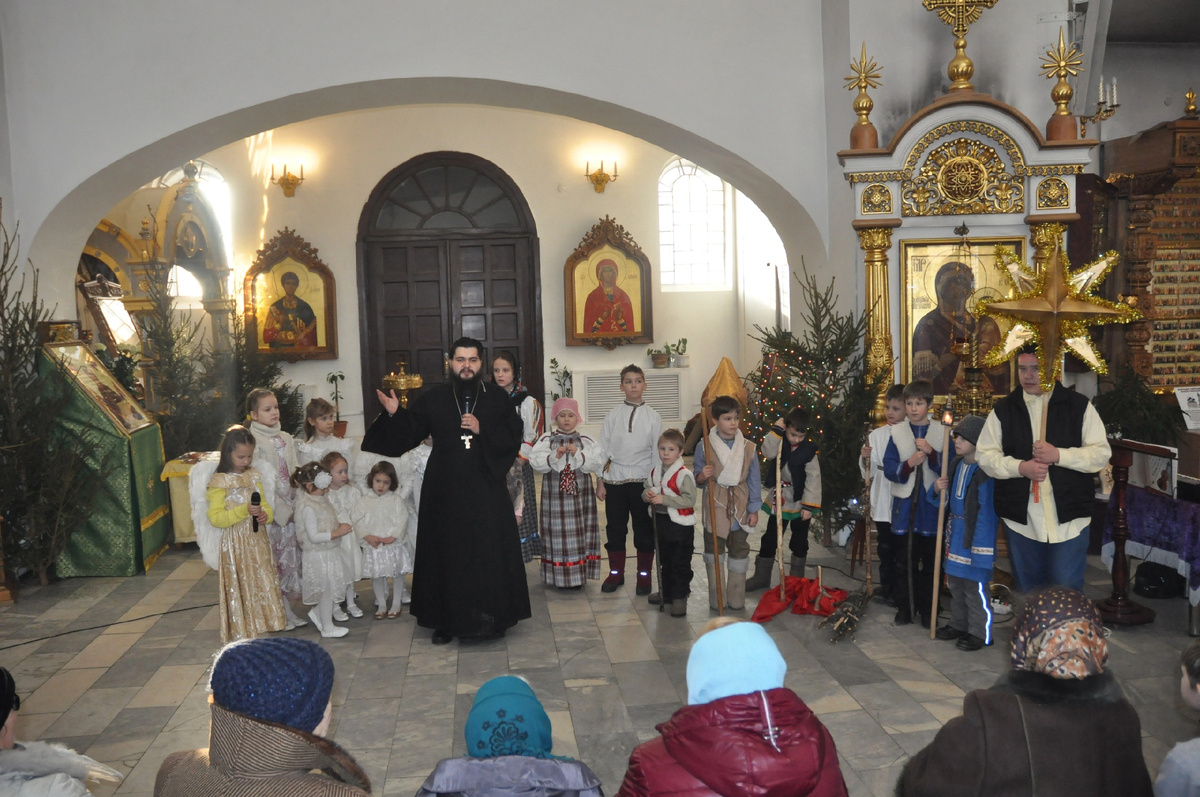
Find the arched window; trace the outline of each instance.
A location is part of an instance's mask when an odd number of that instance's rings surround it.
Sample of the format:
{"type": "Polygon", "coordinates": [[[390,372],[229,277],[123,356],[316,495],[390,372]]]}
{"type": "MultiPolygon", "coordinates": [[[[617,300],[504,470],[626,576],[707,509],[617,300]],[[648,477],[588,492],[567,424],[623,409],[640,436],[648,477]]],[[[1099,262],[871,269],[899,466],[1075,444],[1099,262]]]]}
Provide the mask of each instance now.
{"type": "Polygon", "coordinates": [[[660,279],[663,290],[727,290],[732,288],[732,271],[731,254],[727,245],[727,188],[720,178],[682,158],[675,158],[667,164],[660,177],[659,186],[660,248],[660,279]]]}

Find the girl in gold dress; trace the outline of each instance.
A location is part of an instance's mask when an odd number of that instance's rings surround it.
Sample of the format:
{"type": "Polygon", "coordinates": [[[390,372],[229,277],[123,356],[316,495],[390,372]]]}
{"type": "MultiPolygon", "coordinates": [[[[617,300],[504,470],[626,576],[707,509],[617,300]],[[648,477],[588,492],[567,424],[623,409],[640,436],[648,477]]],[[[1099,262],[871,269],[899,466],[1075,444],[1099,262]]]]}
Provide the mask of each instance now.
{"type": "Polygon", "coordinates": [[[281,599],[278,578],[266,527],[274,516],[270,505],[263,497],[262,476],[251,466],[256,440],[246,427],[235,425],[227,430],[220,448],[220,461],[207,489],[207,517],[214,527],[222,530],[219,551],[221,645],[235,640],[256,638],[270,631],[282,631],[287,623],[281,599]],[[251,498],[254,491],[260,495],[261,507],[252,507],[251,498]]]}

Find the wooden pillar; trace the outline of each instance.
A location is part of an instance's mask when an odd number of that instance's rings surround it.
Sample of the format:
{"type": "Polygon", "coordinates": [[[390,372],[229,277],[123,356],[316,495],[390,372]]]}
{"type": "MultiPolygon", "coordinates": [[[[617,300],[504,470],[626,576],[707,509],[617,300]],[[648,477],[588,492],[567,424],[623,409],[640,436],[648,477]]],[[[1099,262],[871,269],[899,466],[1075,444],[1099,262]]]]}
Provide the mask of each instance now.
{"type": "MultiPolygon", "coordinates": [[[[888,268],[888,257],[893,229],[900,226],[902,220],[895,218],[875,220],[855,220],[852,225],[857,232],[865,261],[865,308],[868,314],[868,325],[865,344],[868,373],[873,375],[882,373],[894,374],[894,351],[891,331],[888,268]]],[[[878,422],[883,422],[884,394],[880,393],[876,401],[875,415],[878,422]]]]}
{"type": "Polygon", "coordinates": [[[1110,461],[1113,467],[1114,486],[1113,555],[1112,575],[1113,593],[1108,599],[1096,602],[1097,608],[1103,620],[1108,623],[1131,625],[1151,623],[1155,617],[1155,611],[1130,600],[1128,595],[1129,565],[1125,549],[1129,534],[1125,498],[1128,482],[1129,468],[1132,463],[1134,450],[1138,444],[1134,443],[1128,445],[1119,440],[1111,440],[1112,453],[1110,461]]]}

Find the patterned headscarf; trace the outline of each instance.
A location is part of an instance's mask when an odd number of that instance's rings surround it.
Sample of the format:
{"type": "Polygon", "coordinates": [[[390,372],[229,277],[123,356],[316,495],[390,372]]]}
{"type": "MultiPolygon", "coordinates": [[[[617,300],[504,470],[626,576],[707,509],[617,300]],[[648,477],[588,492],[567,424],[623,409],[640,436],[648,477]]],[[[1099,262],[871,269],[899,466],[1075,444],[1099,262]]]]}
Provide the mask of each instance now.
{"type": "Polygon", "coordinates": [[[465,737],[469,756],[480,758],[515,755],[551,759],[552,735],[550,720],[529,684],[517,676],[500,676],[485,683],[476,694],[465,724],[465,737]]]}
{"type": "Polygon", "coordinates": [[[1060,679],[1081,679],[1101,673],[1109,657],[1100,617],[1093,603],[1080,592],[1063,587],[1049,587],[1031,596],[1017,617],[1013,639],[1012,662],[1014,669],[1038,672],[1060,679]]]}

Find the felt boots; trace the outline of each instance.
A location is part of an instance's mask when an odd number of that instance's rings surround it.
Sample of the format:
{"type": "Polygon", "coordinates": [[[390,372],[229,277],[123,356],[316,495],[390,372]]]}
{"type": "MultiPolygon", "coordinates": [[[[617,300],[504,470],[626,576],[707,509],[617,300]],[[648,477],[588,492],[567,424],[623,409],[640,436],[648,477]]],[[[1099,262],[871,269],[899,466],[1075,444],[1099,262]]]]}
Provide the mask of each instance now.
{"type": "Polygon", "coordinates": [[[737,610],[744,609],[749,558],[729,558],[728,560],[728,573],[725,594],[727,608],[737,610]]]}
{"type": "Polygon", "coordinates": [[[602,593],[611,593],[615,591],[624,584],[624,574],[626,555],[624,551],[619,552],[611,551],[608,554],[610,565],[610,572],[608,576],[602,584],[601,589],[602,593]]]}
{"type": "Polygon", "coordinates": [[[753,576],[747,579],[745,586],[746,592],[753,592],[764,589],[770,586],[775,561],[773,557],[766,557],[760,556],[755,558],[755,567],[753,576]]]}
{"type": "Polygon", "coordinates": [[[653,551],[647,552],[638,551],[637,556],[637,579],[636,583],[635,594],[641,596],[649,595],[652,588],[652,581],[651,574],[653,567],[655,554],[653,551]]]}

